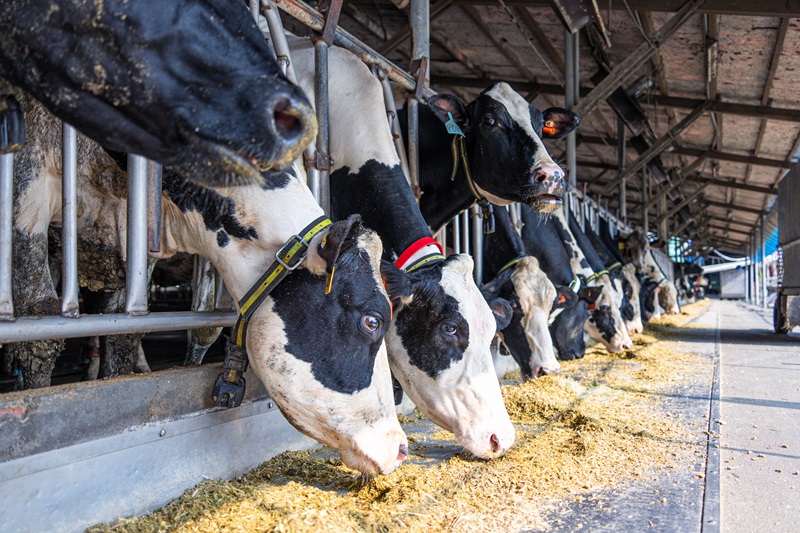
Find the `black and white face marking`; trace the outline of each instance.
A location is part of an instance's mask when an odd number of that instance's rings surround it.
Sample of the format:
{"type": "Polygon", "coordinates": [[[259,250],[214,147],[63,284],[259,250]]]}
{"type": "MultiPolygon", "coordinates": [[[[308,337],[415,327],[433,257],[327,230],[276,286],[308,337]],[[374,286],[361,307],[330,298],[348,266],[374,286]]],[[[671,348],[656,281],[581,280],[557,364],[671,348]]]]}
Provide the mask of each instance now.
{"type": "MultiPolygon", "coordinates": [[[[497,83],[483,93],[468,106],[471,125],[471,136],[477,145],[471,161],[477,185],[481,191],[491,202],[501,205],[514,201],[527,202],[535,211],[550,212],[560,207],[564,184],[564,172],[552,159],[541,140],[544,117],[541,111],[532,106],[506,83],[497,83]]],[[[573,123],[571,130],[580,123],[580,118],[570,113],[573,123]]]]}
{"type": "Polygon", "coordinates": [[[559,359],[564,360],[570,360],[582,358],[585,354],[584,325],[587,321],[589,317],[589,313],[586,302],[581,300],[576,303],[573,307],[565,309],[558,315],[550,326],[550,330],[554,344],[558,352],[559,359]]]}
{"type": "Polygon", "coordinates": [[[488,458],[499,456],[514,443],[515,433],[504,406],[491,360],[490,343],[497,329],[497,321],[472,278],[472,260],[468,256],[454,255],[434,267],[409,274],[414,286],[413,295],[408,305],[399,309],[386,337],[393,371],[412,401],[436,423],[454,433],[460,444],[479,457],[488,458]]]}
{"type": "Polygon", "coordinates": [[[626,321],[629,334],[641,333],[643,328],[640,299],[639,296],[641,288],[641,284],[636,276],[635,267],[631,262],[622,267],[621,272],[630,285],[631,289],[630,301],[633,311],[633,318],[626,321]]]}

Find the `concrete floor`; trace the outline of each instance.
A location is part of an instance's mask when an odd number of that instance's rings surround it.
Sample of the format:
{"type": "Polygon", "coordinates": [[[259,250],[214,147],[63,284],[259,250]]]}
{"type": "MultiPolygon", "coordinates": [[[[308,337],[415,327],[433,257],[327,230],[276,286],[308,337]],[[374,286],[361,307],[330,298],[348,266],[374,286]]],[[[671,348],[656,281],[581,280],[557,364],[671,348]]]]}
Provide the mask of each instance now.
{"type": "Polygon", "coordinates": [[[721,531],[726,532],[800,532],[800,334],[778,335],[772,332],[772,310],[764,310],[738,302],[716,301],[706,314],[696,322],[711,326],[719,319],[720,387],[720,477],[721,531]]]}

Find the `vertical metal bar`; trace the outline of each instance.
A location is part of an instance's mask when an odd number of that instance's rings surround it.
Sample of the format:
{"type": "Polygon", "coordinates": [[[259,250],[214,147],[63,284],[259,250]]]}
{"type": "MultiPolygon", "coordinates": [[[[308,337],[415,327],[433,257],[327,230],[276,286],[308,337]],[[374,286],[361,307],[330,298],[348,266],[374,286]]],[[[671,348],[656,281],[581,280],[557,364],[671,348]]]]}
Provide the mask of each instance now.
{"type": "Polygon", "coordinates": [[[0,154],[0,320],[14,320],[12,289],[12,245],[13,223],[13,153],[0,154]]]}
{"type": "Polygon", "coordinates": [[[470,248],[470,224],[469,211],[468,209],[461,212],[460,216],[461,220],[461,245],[462,253],[469,254],[470,248]]]}
{"type": "MultiPolygon", "coordinates": [[[[430,56],[430,11],[429,0],[411,0],[409,16],[411,29],[412,51],[411,61],[419,60],[430,56]]],[[[412,187],[416,191],[419,185],[419,103],[414,96],[410,96],[408,102],[408,134],[409,144],[408,151],[409,155],[408,160],[412,187]]],[[[429,77],[429,67],[425,67],[424,80],[429,77]]]]}
{"type": "Polygon", "coordinates": [[[454,217],[452,221],[453,233],[453,250],[455,254],[459,254],[462,252],[461,245],[462,240],[461,233],[461,218],[460,214],[454,217]]]}
{"type": "MultiPolygon", "coordinates": [[[[626,159],[626,127],[622,117],[617,117],[617,126],[618,146],[617,148],[619,173],[624,175],[626,159]]],[[[623,178],[620,183],[619,199],[620,211],[620,219],[627,222],[627,178],[623,178]]]]}
{"type": "Polygon", "coordinates": [[[160,252],[162,219],[162,167],[159,163],[149,160],[147,162],[147,204],[148,212],[147,216],[148,230],[148,248],[150,252],[160,252]]]}
{"type": "Polygon", "coordinates": [[[762,307],[767,308],[767,301],[768,297],[767,290],[766,254],[765,253],[766,249],[765,226],[766,215],[762,215],[761,220],[761,274],[762,296],[762,307]]]}
{"type": "Polygon", "coordinates": [[[520,220],[518,207],[518,203],[513,203],[508,206],[508,209],[512,223],[516,231],[517,227],[518,228],[520,220]]]}
{"type": "MultiPolygon", "coordinates": [[[[321,39],[314,42],[315,54],[315,99],[317,120],[319,127],[316,141],[317,159],[326,159],[330,152],[329,145],[328,94],[328,45],[321,39]]],[[[311,188],[312,192],[326,214],[330,216],[329,187],[329,169],[319,170],[319,177],[317,181],[311,188]]]]}
{"type": "Polygon", "coordinates": [[[447,228],[450,223],[445,223],[441,228],[434,236],[437,241],[445,252],[446,255],[447,241],[447,228]]]}
{"type": "Polygon", "coordinates": [[[62,123],[62,269],[62,297],[61,312],[64,317],[75,317],[79,315],[78,292],[77,228],[77,131],[67,123],[62,123]]]}
{"type": "Polygon", "coordinates": [[[127,213],[126,274],[126,292],[125,311],[129,314],[142,314],[147,313],[147,295],[148,283],[147,250],[147,160],[143,156],[128,154],[128,190],[127,213]]]}
{"type": "Polygon", "coordinates": [[[408,160],[399,121],[396,107],[389,80],[384,71],[378,70],[377,76],[381,82],[383,90],[385,106],[396,151],[400,160],[401,168],[409,184],[412,184],[408,160]]]}
{"type": "MultiPolygon", "coordinates": [[[[565,108],[572,109],[577,103],[579,91],[579,57],[578,53],[579,41],[579,33],[572,34],[565,29],[565,108]]],[[[577,186],[576,150],[576,132],[572,131],[567,137],[567,152],[568,182],[573,187],[577,186]]]]}
{"type": "Polygon", "coordinates": [[[643,205],[642,221],[643,229],[645,236],[648,232],[649,228],[649,215],[647,207],[646,207],[650,200],[650,197],[648,191],[648,173],[646,169],[644,169],[641,174],[642,205],[643,205]]]}
{"type": "Polygon", "coordinates": [[[472,255],[474,262],[474,275],[476,283],[479,287],[482,283],[483,277],[483,237],[482,214],[481,210],[477,205],[473,205],[470,209],[470,213],[472,218],[472,225],[471,229],[472,237],[472,255]]]}

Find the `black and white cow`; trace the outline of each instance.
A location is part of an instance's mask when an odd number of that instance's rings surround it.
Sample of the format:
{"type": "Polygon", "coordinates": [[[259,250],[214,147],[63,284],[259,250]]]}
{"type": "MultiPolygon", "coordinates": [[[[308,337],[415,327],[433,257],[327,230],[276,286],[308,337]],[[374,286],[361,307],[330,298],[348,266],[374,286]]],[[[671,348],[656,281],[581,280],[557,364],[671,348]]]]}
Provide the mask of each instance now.
{"type": "MultiPolygon", "coordinates": [[[[395,416],[389,367],[383,340],[391,318],[390,298],[403,297],[402,286],[407,282],[400,271],[393,271],[395,284],[388,284],[389,294],[381,281],[381,241],[375,233],[362,228],[357,216],[334,224],[311,240],[307,259],[271,293],[251,317],[246,343],[250,364],[288,420],[302,432],[339,450],[346,465],[368,474],[392,472],[407,456],[407,440],[395,416]],[[326,295],[326,274],[335,268],[335,277],[326,295]]],[[[153,257],[168,257],[179,252],[204,255],[215,265],[235,301],[239,301],[274,260],[277,249],[323,213],[306,186],[293,172],[265,173],[261,185],[207,188],[167,171],[164,175],[161,252],[153,257]]],[[[57,314],[56,292],[47,273],[47,225],[60,221],[61,132],[56,121],[31,99],[25,99],[28,145],[15,156],[14,259],[18,267],[13,272],[15,311],[42,314],[57,314]]],[[[98,145],[79,135],[78,151],[78,224],[81,279],[104,276],[124,274],[126,222],[126,176],[98,145]]],[[[15,361],[22,364],[26,381],[37,384],[30,376],[49,372],[52,362],[29,358],[15,361]]]]}
{"type": "Polygon", "coordinates": [[[496,231],[484,237],[484,275],[491,281],[483,286],[484,293],[503,298],[511,303],[513,314],[510,324],[500,332],[502,340],[519,366],[524,380],[560,371],[549,327],[551,311],[576,305],[577,296],[569,287],[555,286],[541,269],[536,258],[527,255],[522,239],[515,229],[506,208],[496,207],[496,231]]]}
{"type": "MultiPolygon", "coordinates": [[[[473,279],[473,260],[465,254],[436,259],[442,252],[433,239],[400,166],[385,111],[381,84],[357,57],[341,48],[333,47],[329,50],[330,134],[333,165],[330,181],[331,209],[334,220],[356,213],[382,237],[385,258],[407,273],[409,296],[398,301],[386,341],[392,371],[412,401],[435,423],[453,432],[461,445],[480,458],[491,458],[503,454],[514,442],[515,432],[508,416],[492,366],[490,343],[497,329],[506,325],[510,312],[508,304],[499,299],[487,304],[473,279]]],[[[313,100],[314,89],[313,47],[307,39],[289,38],[290,46],[299,84],[313,100]]]]}
{"type": "MultiPolygon", "coordinates": [[[[585,330],[594,341],[602,342],[610,353],[616,353],[631,348],[633,344],[629,336],[621,315],[620,310],[623,306],[624,295],[619,280],[612,280],[608,274],[603,272],[604,268],[601,263],[597,264],[598,270],[593,269],[571,229],[562,209],[553,214],[553,222],[571,258],[571,266],[573,273],[586,279],[589,285],[604,286],[603,290],[595,305],[595,309],[591,311],[589,320],[585,323],[585,330]]],[[[586,248],[591,249],[587,242],[586,248]]]]}
{"type": "Polygon", "coordinates": [[[639,307],[637,291],[635,301],[633,287],[630,281],[624,274],[622,270],[622,264],[614,260],[613,256],[606,248],[604,244],[592,229],[588,220],[584,219],[584,230],[578,223],[577,217],[571,217],[569,221],[569,227],[591,267],[596,273],[606,271],[616,291],[622,295],[622,303],[619,310],[629,335],[633,333],[639,333],[643,328],[640,322],[635,321],[639,307]]]}
{"type": "MultiPolygon", "coordinates": [[[[650,242],[641,230],[637,230],[627,237],[625,244],[626,253],[629,259],[636,267],[639,274],[657,283],[656,291],[658,302],[667,314],[680,314],[677,289],[671,278],[666,275],[653,257],[650,242]]],[[[660,312],[656,309],[652,318],[659,316],[660,312]]]]}
{"type": "Polygon", "coordinates": [[[604,287],[586,287],[581,279],[573,273],[569,256],[552,218],[535,213],[526,206],[522,206],[522,238],[525,245],[526,253],[537,258],[541,269],[545,272],[552,283],[557,286],[567,286],[578,293],[579,301],[570,307],[563,309],[550,326],[551,335],[561,360],[570,360],[583,357],[585,352],[584,325],[589,317],[588,306],[595,304],[604,287]]]}
{"type": "MultiPolygon", "coordinates": [[[[543,138],[560,139],[576,128],[581,120],[577,114],[558,108],[550,108],[543,113],[503,82],[495,83],[466,106],[456,96],[441,94],[431,97],[426,105],[419,106],[421,211],[429,226],[436,231],[456,215],[473,204],[477,199],[470,186],[464,165],[453,160],[451,145],[453,136],[448,133],[444,123],[452,120],[465,135],[466,152],[472,178],[479,194],[493,204],[504,205],[514,202],[523,202],[538,212],[550,212],[560,207],[564,190],[564,173],[548,153],[542,142],[543,138]],[[451,181],[454,165],[458,170],[451,181]]],[[[407,131],[407,114],[405,108],[398,113],[403,132],[407,131]]]]}
{"type": "Polygon", "coordinates": [[[679,291],[679,296],[687,303],[691,303],[704,297],[704,289],[708,286],[709,282],[704,276],[702,266],[689,262],[683,262],[675,265],[676,270],[680,270],[680,274],[677,278],[676,285],[679,291]]]}
{"type": "Polygon", "coordinates": [[[280,73],[273,54],[240,0],[186,0],[178,3],[159,0],[105,0],[97,2],[82,0],[5,0],[0,3],[0,77],[28,91],[51,111],[108,149],[141,154],[176,169],[196,180],[214,184],[263,183],[260,170],[289,167],[316,133],[316,118],[305,96],[280,73]]]}

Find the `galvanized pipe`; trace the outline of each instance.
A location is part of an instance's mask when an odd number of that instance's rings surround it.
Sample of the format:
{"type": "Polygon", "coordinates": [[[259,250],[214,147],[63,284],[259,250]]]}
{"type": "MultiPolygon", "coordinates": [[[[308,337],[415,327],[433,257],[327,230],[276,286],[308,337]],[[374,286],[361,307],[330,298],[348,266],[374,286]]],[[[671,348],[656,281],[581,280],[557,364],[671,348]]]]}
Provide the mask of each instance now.
{"type": "Polygon", "coordinates": [[[461,227],[461,247],[462,253],[469,254],[470,250],[470,225],[469,210],[463,210],[459,216],[461,219],[460,225],[461,227]]]}
{"type": "MultiPolygon", "coordinates": [[[[617,117],[617,138],[618,144],[617,148],[618,160],[618,167],[620,174],[624,175],[626,159],[626,127],[622,117],[617,117]]],[[[619,197],[620,213],[620,217],[623,221],[627,221],[627,178],[622,178],[620,185],[619,197]]]]}
{"type": "Polygon", "coordinates": [[[761,236],[761,282],[763,299],[762,297],[762,307],[767,308],[768,293],[766,269],[765,226],[766,215],[762,215],[761,220],[761,228],[760,232],[761,236]]]}
{"type": "MultiPolygon", "coordinates": [[[[403,88],[409,91],[413,91],[416,85],[414,79],[407,73],[394,64],[383,57],[345,30],[337,27],[334,43],[339,46],[348,50],[358,57],[369,66],[376,65],[386,72],[389,78],[403,88]]],[[[321,32],[324,24],[322,16],[318,11],[300,0],[275,0],[279,8],[314,31],[321,32]]],[[[423,95],[428,98],[436,93],[426,85],[423,89],[423,95]]]]}
{"type": "Polygon", "coordinates": [[[477,285],[480,286],[483,281],[483,236],[482,213],[479,206],[473,205],[470,209],[470,213],[472,217],[472,225],[471,229],[472,237],[472,256],[474,263],[474,277],[477,285]]]}
{"type": "Polygon", "coordinates": [[[150,252],[156,253],[161,251],[162,208],[162,178],[163,174],[161,165],[153,160],[147,160],[147,197],[148,248],[150,252]]]}
{"type": "Polygon", "coordinates": [[[184,312],[162,312],[149,315],[108,314],[96,315],[85,315],[75,318],[69,318],[57,316],[35,317],[22,317],[12,322],[0,322],[0,344],[11,342],[24,342],[56,338],[73,338],[147,332],[176,331],[209,327],[229,327],[235,324],[238,314],[232,311],[199,313],[186,311],[184,312]]]}
{"type": "Polygon", "coordinates": [[[381,82],[383,90],[385,106],[394,143],[400,162],[401,168],[409,184],[412,184],[407,154],[401,128],[399,123],[397,110],[389,80],[384,71],[378,69],[377,76],[381,82]]]}
{"type": "Polygon", "coordinates": [[[62,123],[62,291],[61,314],[66,317],[77,317],[79,313],[78,265],[77,248],[77,132],[74,127],[66,123],[62,123]]]}
{"type": "Polygon", "coordinates": [[[455,254],[459,254],[462,252],[461,245],[462,240],[461,233],[461,215],[457,215],[452,219],[453,237],[453,251],[455,254]]]}
{"type": "Polygon", "coordinates": [[[645,235],[649,232],[649,210],[647,206],[650,200],[649,189],[648,191],[649,179],[648,172],[645,168],[641,174],[641,186],[642,204],[644,207],[642,213],[642,224],[645,235]]]}
{"type": "MultiPolygon", "coordinates": [[[[320,38],[314,43],[315,57],[315,103],[318,126],[318,132],[316,140],[317,161],[327,161],[330,153],[329,136],[329,118],[328,111],[329,107],[328,92],[328,45],[320,38]]],[[[310,185],[311,190],[315,198],[326,214],[330,217],[330,205],[329,182],[330,170],[317,168],[318,176],[310,185]]]]}
{"type": "Polygon", "coordinates": [[[126,290],[125,311],[129,314],[140,314],[147,313],[147,292],[149,280],[147,264],[147,159],[140,155],[128,154],[128,161],[127,236],[126,251],[126,290]]]}
{"type": "Polygon", "coordinates": [[[0,320],[14,320],[12,288],[12,245],[13,223],[13,153],[0,154],[0,320]]]}
{"type": "MultiPolygon", "coordinates": [[[[579,33],[572,34],[565,29],[565,108],[572,109],[577,103],[579,92],[579,59],[578,55],[579,39],[579,33]]],[[[567,135],[566,155],[568,171],[568,182],[572,187],[576,187],[577,183],[576,132],[572,131],[567,135]]]]}

